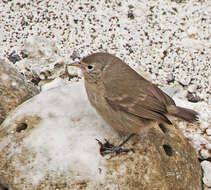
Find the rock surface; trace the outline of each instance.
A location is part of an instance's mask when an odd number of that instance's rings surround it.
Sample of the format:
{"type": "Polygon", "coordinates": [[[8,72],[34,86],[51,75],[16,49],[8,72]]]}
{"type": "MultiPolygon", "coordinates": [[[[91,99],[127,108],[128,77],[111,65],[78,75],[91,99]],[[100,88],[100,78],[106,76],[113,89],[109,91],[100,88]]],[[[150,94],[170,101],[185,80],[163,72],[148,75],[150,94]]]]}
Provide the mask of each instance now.
{"type": "Polygon", "coordinates": [[[124,190],[141,190],[152,189],[167,190],[172,189],[177,190],[198,190],[202,189],[202,173],[200,165],[195,152],[176,125],[170,126],[166,125],[157,126],[141,133],[137,136],[131,139],[125,146],[128,148],[133,148],[135,152],[124,153],[107,157],[102,157],[99,152],[99,148],[97,143],[96,138],[101,140],[105,138],[109,139],[111,143],[118,144],[126,137],[120,136],[102,121],[88,102],[82,81],[78,83],[65,84],[61,79],[60,84],[57,80],[57,87],[45,90],[38,95],[29,100],[17,108],[3,123],[0,130],[0,184],[10,189],[21,190],[56,190],[60,189],[64,190],[68,189],[104,190],[108,189],[113,190],[119,189],[124,190]]]}
{"type": "Polygon", "coordinates": [[[31,97],[38,93],[39,93],[39,91],[36,87],[29,83],[27,83],[23,76],[10,64],[9,64],[2,60],[0,60],[0,123],[4,120],[8,113],[15,108],[20,104],[31,97]]]}

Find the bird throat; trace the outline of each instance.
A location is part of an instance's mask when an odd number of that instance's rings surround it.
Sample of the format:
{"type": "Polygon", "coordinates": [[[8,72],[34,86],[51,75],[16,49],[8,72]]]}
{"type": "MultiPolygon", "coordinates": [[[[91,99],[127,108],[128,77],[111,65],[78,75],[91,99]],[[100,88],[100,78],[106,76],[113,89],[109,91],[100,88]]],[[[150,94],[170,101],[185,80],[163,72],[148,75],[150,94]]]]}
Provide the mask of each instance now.
{"type": "Polygon", "coordinates": [[[85,82],[88,83],[95,85],[99,85],[99,84],[103,83],[101,75],[96,73],[86,73],[85,75],[84,73],[85,82]]]}

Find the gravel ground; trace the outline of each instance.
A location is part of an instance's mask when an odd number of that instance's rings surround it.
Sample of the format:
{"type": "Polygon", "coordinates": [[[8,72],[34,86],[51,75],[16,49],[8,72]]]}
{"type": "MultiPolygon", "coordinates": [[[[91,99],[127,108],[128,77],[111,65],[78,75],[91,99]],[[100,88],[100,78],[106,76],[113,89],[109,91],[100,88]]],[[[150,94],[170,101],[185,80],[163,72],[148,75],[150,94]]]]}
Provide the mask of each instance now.
{"type": "Polygon", "coordinates": [[[0,26],[1,30],[0,39],[0,56],[3,58],[9,58],[14,63],[26,55],[23,52],[23,45],[25,40],[36,36],[45,37],[55,43],[61,54],[65,59],[70,61],[74,58],[83,56],[95,51],[107,51],[121,57],[131,65],[138,65],[145,71],[151,74],[153,82],[165,85],[170,81],[177,81],[185,86],[191,86],[196,94],[204,101],[210,101],[210,87],[211,75],[209,71],[211,67],[211,40],[210,36],[211,32],[211,3],[209,0],[205,1],[196,0],[184,1],[180,0],[174,1],[163,0],[157,1],[152,0],[138,1],[104,1],[100,0],[92,1],[72,1],[68,0],[64,1],[21,1],[15,0],[13,1],[2,1],[0,5],[0,26]]]}

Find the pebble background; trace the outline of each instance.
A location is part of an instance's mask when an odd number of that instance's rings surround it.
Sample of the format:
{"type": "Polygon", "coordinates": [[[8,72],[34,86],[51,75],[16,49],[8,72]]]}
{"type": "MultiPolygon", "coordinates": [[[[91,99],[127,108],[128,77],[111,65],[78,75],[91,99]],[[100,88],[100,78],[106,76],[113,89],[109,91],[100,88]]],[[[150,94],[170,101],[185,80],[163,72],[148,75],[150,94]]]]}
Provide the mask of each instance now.
{"type": "Polygon", "coordinates": [[[191,0],[184,1],[180,0],[174,1],[167,0],[123,1],[118,0],[72,1],[68,0],[64,1],[54,0],[35,1],[25,0],[21,1],[17,0],[9,1],[3,0],[0,4],[0,54],[1,58],[8,58],[11,62],[15,63],[26,56],[23,51],[23,45],[25,40],[37,36],[44,37],[55,43],[55,45],[64,59],[70,61],[75,58],[82,57],[90,53],[100,51],[106,51],[113,53],[122,58],[131,65],[140,65],[142,69],[150,74],[154,83],[164,85],[173,81],[177,81],[185,87],[188,85],[190,91],[197,95],[199,100],[211,101],[210,92],[211,71],[210,73],[211,63],[211,1],[207,0],[191,0]]]}

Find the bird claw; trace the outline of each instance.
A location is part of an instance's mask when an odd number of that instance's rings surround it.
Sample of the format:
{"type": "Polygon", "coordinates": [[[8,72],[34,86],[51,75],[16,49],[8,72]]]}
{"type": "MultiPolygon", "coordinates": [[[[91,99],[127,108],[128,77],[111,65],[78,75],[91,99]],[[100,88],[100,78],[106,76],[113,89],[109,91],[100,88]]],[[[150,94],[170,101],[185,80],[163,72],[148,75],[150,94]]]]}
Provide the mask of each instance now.
{"type": "Polygon", "coordinates": [[[96,139],[97,140],[99,145],[100,145],[100,153],[102,156],[106,156],[105,155],[114,153],[119,154],[122,152],[128,152],[133,151],[133,152],[135,151],[131,148],[127,148],[129,149],[125,148],[125,149],[120,147],[121,146],[116,146],[112,144],[106,139],[104,139],[105,143],[102,143],[100,140],[96,139]]]}

